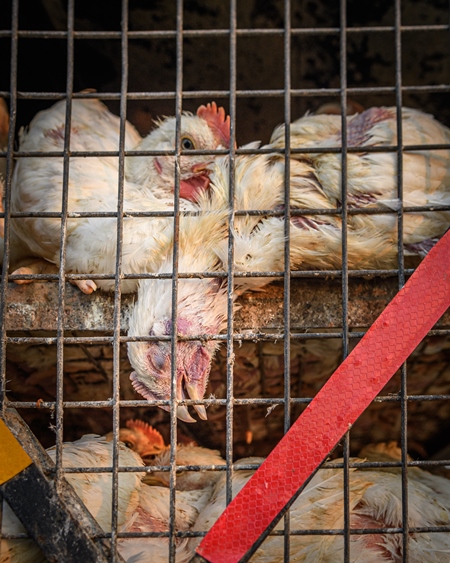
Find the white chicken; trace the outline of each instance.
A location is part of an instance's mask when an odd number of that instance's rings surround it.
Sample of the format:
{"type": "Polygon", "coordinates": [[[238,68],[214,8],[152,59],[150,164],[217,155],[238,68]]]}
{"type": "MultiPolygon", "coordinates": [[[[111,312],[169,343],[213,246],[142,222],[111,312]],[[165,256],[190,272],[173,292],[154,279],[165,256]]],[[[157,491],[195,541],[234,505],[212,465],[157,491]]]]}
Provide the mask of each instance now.
{"type": "MultiPolygon", "coordinates": [[[[348,154],[348,209],[379,207],[387,209],[385,214],[349,215],[347,227],[347,256],[349,269],[381,269],[397,267],[397,214],[388,212],[399,206],[396,184],[396,152],[361,152],[348,154]]],[[[226,283],[219,279],[179,280],[178,317],[177,336],[197,338],[179,341],[177,347],[177,399],[202,399],[206,387],[212,358],[218,346],[217,341],[198,338],[210,336],[225,329],[227,317],[226,283]]],[[[226,271],[228,260],[228,225],[220,225],[221,216],[227,218],[230,170],[228,158],[220,157],[211,166],[211,185],[207,195],[199,198],[198,205],[207,216],[196,218],[197,228],[193,227],[194,217],[180,221],[180,272],[226,271]],[[215,227],[206,227],[211,210],[219,210],[215,227]]],[[[284,271],[284,217],[249,215],[235,216],[233,226],[234,270],[241,273],[284,271]]],[[[292,215],[290,223],[290,268],[295,269],[334,269],[342,266],[342,223],[340,214],[292,215]]],[[[340,154],[294,154],[289,162],[290,198],[291,209],[333,210],[340,206],[341,194],[340,154]]],[[[276,154],[250,155],[236,157],[234,210],[284,210],[285,159],[276,154]]],[[[403,192],[405,205],[450,205],[450,199],[450,150],[424,150],[404,153],[405,170],[403,192]]],[[[148,399],[170,399],[171,342],[128,343],[129,358],[134,370],[130,378],[136,390],[148,399]]],[[[145,280],[140,285],[137,303],[130,321],[129,336],[170,336],[172,332],[171,281],[145,280]]],[[[394,113],[390,108],[373,108],[348,119],[348,142],[350,146],[390,145],[396,142],[394,113]]],[[[450,223],[450,210],[405,213],[403,224],[403,243],[405,254],[424,255],[450,223]]],[[[340,117],[327,115],[305,116],[291,126],[292,147],[335,147],[341,144],[340,117]]],[[[405,109],[403,116],[403,144],[450,143],[450,130],[419,111],[405,109]]],[[[234,299],[248,289],[259,289],[272,280],[269,276],[235,278],[234,299]]],[[[274,132],[271,148],[283,147],[284,136],[281,127],[274,132]]],[[[178,405],[178,415],[187,421],[192,420],[185,407],[178,405]]],[[[171,255],[160,270],[171,271],[171,255]]],[[[200,404],[195,409],[202,418],[207,417],[200,404]]]]}
{"type": "MultiPolygon", "coordinates": [[[[430,206],[450,206],[450,130],[423,112],[408,108],[402,108],[402,145],[421,146],[420,150],[406,150],[402,151],[403,173],[403,207],[430,206]],[[426,145],[445,145],[446,149],[428,149],[426,145]]],[[[397,151],[381,152],[368,152],[362,151],[347,153],[347,209],[368,209],[378,207],[397,210],[402,206],[398,196],[397,166],[398,160],[397,151]]],[[[397,214],[352,215],[348,217],[349,253],[351,253],[354,232],[363,237],[368,247],[365,259],[360,267],[374,268],[386,268],[396,266],[397,214]],[[372,239],[381,236],[387,237],[385,244],[389,244],[391,252],[385,252],[380,260],[377,256],[377,250],[371,248],[372,239]]],[[[341,155],[337,153],[292,153],[292,159],[303,164],[305,177],[310,172],[313,177],[310,191],[304,201],[299,201],[301,208],[323,209],[338,208],[342,203],[341,155]]],[[[398,143],[397,131],[396,108],[388,107],[376,107],[347,118],[347,144],[349,148],[394,146],[398,143]]],[[[431,212],[405,212],[403,222],[403,244],[405,255],[425,255],[450,224],[450,211],[437,209],[431,212]]],[[[342,146],[341,117],[326,115],[312,116],[308,115],[290,124],[291,149],[333,148],[342,146]]],[[[333,242],[331,233],[323,242],[329,241],[326,249],[331,255],[336,251],[337,257],[323,257],[307,254],[304,260],[307,267],[334,267],[340,263],[340,253],[341,237],[335,233],[333,242]]],[[[305,230],[316,230],[319,235],[328,228],[341,228],[339,217],[317,216],[296,218],[293,223],[305,230]]],[[[284,148],[285,126],[279,126],[273,133],[269,147],[284,148]]]]}
{"type": "MultiPolygon", "coordinates": [[[[126,523],[120,532],[167,532],[170,519],[170,473],[166,471],[155,471],[144,474],[139,494],[139,506],[132,518],[126,523]]],[[[204,470],[177,472],[175,506],[175,528],[179,531],[186,531],[190,528],[206,505],[212,493],[213,486],[221,473],[204,470]]],[[[120,427],[118,439],[139,455],[147,466],[170,466],[170,447],[165,446],[164,441],[160,433],[146,422],[138,419],[126,421],[126,428],[120,427]]],[[[155,538],[131,538],[119,540],[120,552],[126,561],[135,563],[148,561],[149,556],[155,561],[166,561],[168,557],[168,541],[155,538]]],[[[176,465],[226,465],[217,451],[193,445],[177,445],[176,465]]],[[[191,552],[187,550],[187,539],[178,539],[176,550],[176,562],[181,563],[190,560],[191,552]]],[[[108,440],[112,439],[112,432],[104,436],[108,440]]]]}
{"type": "MultiPolygon", "coordinates": [[[[400,468],[388,468],[377,469],[350,469],[349,495],[350,525],[352,529],[402,528],[402,489],[400,468]]],[[[344,528],[344,496],[342,471],[338,469],[320,469],[290,508],[290,530],[335,530],[344,528]]],[[[408,518],[410,527],[433,527],[450,524],[450,481],[417,468],[409,468],[408,473],[408,518]]],[[[350,539],[350,561],[367,563],[402,562],[402,534],[376,533],[370,534],[351,534],[350,539]]],[[[291,535],[290,541],[289,561],[307,563],[332,563],[343,560],[343,535],[291,535]]],[[[447,562],[450,548],[450,534],[446,532],[424,532],[409,534],[409,563],[437,562],[447,562]]],[[[209,530],[226,507],[225,477],[223,475],[216,485],[209,503],[200,514],[191,530],[204,532],[209,530]]],[[[254,563],[274,563],[284,561],[284,537],[269,536],[250,559],[254,563]]],[[[400,455],[399,449],[390,444],[378,444],[365,459],[397,461],[400,455]]],[[[236,469],[233,474],[233,497],[238,493],[251,477],[254,471],[236,469]]],[[[262,462],[259,458],[243,459],[235,464],[262,462]]],[[[202,538],[190,540],[189,549],[194,550],[202,538]]],[[[283,520],[274,529],[283,530],[283,520]]],[[[359,458],[352,458],[351,462],[364,462],[359,458]]]]}
{"type": "MultiPolygon", "coordinates": [[[[168,217],[126,217],[127,212],[173,212],[175,155],[154,156],[128,156],[125,160],[123,243],[122,249],[124,273],[140,273],[153,271],[166,251],[165,247],[171,239],[172,219],[168,217]]],[[[119,157],[70,157],[68,184],[68,213],[96,212],[118,212],[119,157]]],[[[67,237],[66,272],[114,274],[117,246],[117,219],[113,217],[69,218],[67,225],[67,237]]],[[[64,164],[62,157],[24,157],[18,159],[13,178],[11,208],[13,212],[61,212],[64,164]]],[[[12,220],[12,262],[19,274],[40,273],[43,263],[24,259],[38,257],[58,266],[60,258],[61,219],[28,217],[12,220]]],[[[72,100],[70,151],[119,151],[120,119],[109,112],[98,100],[80,100],[72,100]]],[[[223,109],[213,103],[199,108],[196,116],[186,113],[181,116],[180,140],[182,149],[201,149],[212,150],[229,145],[229,121],[223,109]]],[[[21,135],[20,151],[62,151],[65,143],[65,100],[36,115],[27,132],[21,135]]],[[[201,155],[184,155],[179,158],[180,195],[184,202],[181,208],[192,209],[191,203],[209,183],[207,166],[212,157],[201,155]]],[[[125,149],[171,151],[175,149],[176,118],[166,118],[158,123],[158,127],[142,140],[132,125],[125,123],[125,149]]],[[[91,279],[74,282],[87,294],[99,287],[112,290],[115,281],[101,280],[95,283],[91,279]]],[[[136,291],[136,280],[125,280],[122,285],[123,292],[136,291]]]]}
{"type": "MultiPolygon", "coordinates": [[[[119,472],[118,519],[119,532],[135,533],[139,532],[168,532],[170,515],[170,492],[167,487],[149,486],[141,482],[144,473],[119,472]]],[[[112,491],[112,473],[104,473],[66,473],[66,478],[103,530],[107,532],[111,530],[112,491]]],[[[87,435],[75,442],[63,444],[63,466],[73,468],[112,467],[112,443],[99,436],[87,435]]],[[[151,560],[157,563],[163,563],[168,560],[168,537],[128,537],[118,539],[118,549],[125,560],[134,563],[151,560]]],[[[34,541],[30,539],[1,539],[0,563],[44,563],[46,559],[34,541]]],[[[177,492],[175,512],[175,529],[183,531],[188,530],[206,503],[201,502],[202,491],[177,492]]],[[[3,507],[2,533],[12,535],[26,532],[5,501],[3,507]]],[[[119,442],[119,463],[121,467],[137,467],[144,466],[140,456],[119,442]]],[[[188,561],[190,554],[187,550],[187,539],[176,539],[177,562],[182,563],[188,561]]],[[[54,461],[55,449],[46,450],[54,461]]]]}

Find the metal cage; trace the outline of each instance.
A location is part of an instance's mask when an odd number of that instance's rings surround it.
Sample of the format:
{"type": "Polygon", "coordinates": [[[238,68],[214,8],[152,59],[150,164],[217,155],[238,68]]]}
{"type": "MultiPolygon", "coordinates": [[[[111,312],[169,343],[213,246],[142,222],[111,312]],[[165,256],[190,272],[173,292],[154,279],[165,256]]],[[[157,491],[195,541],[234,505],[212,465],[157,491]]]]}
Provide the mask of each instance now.
{"type": "MultiPolygon", "coordinates": [[[[112,471],[113,492],[112,531],[96,537],[109,538],[113,546],[110,561],[117,561],[117,540],[134,534],[120,531],[117,520],[119,461],[117,456],[111,468],[62,469],[62,443],[89,432],[104,433],[113,430],[116,449],[120,424],[127,418],[140,417],[160,428],[172,448],[169,466],[146,467],[146,472],[166,471],[170,473],[171,514],[174,518],[177,472],[202,470],[199,466],[176,466],[177,442],[195,440],[202,446],[220,449],[227,463],[209,470],[226,471],[229,503],[233,472],[257,466],[234,463],[242,457],[267,455],[341,361],[347,355],[414,269],[404,260],[401,237],[398,244],[398,267],[393,270],[350,270],[346,261],[346,238],[344,233],[342,270],[290,271],[289,223],[291,215],[316,215],[325,210],[275,211],[285,222],[285,271],[264,273],[276,279],[267,292],[243,295],[238,312],[233,309],[233,280],[242,275],[234,271],[232,235],[228,250],[231,265],[219,275],[227,281],[228,324],[226,332],[210,337],[224,343],[212,369],[209,392],[202,401],[185,400],[184,405],[203,404],[209,408],[210,421],[190,426],[177,420],[173,400],[168,413],[131,392],[126,354],[126,328],[134,297],[120,293],[120,280],[133,275],[123,273],[121,260],[126,119],[134,123],[142,135],[151,128],[151,119],[163,114],[176,115],[179,132],[181,109],[194,110],[201,103],[215,100],[227,107],[231,118],[231,148],[213,153],[229,155],[232,170],[237,155],[259,151],[240,146],[256,139],[266,142],[277,123],[288,123],[325,103],[333,103],[345,122],[350,100],[366,106],[387,105],[419,107],[450,126],[449,91],[449,6],[442,1],[412,0],[379,1],[369,5],[351,0],[336,3],[304,0],[171,2],[52,0],[10,0],[0,14],[0,40],[3,56],[0,95],[9,103],[10,137],[0,157],[6,159],[5,192],[5,239],[1,294],[1,408],[16,408],[45,447],[56,443],[56,482],[72,471],[112,471]],[[99,97],[120,117],[122,133],[118,152],[109,155],[119,157],[118,211],[91,213],[84,216],[117,217],[117,255],[113,294],[85,296],[67,283],[87,276],[65,272],[66,222],[78,216],[67,210],[68,172],[72,156],[101,156],[101,152],[78,153],[69,147],[71,100],[99,97]],[[52,155],[64,159],[64,194],[60,212],[44,214],[61,220],[61,262],[57,274],[37,274],[24,277],[49,284],[15,285],[20,276],[8,276],[10,220],[31,214],[11,214],[9,202],[14,158],[32,156],[17,149],[17,133],[40,110],[59,100],[66,100],[65,149],[52,155]]],[[[445,447],[450,405],[449,316],[443,318],[330,457],[325,466],[341,468],[345,500],[343,529],[298,531],[284,515],[284,530],[271,533],[284,536],[284,561],[289,561],[290,537],[304,534],[343,535],[343,561],[351,562],[351,535],[375,532],[350,528],[349,484],[350,458],[367,442],[398,440],[402,454],[401,461],[384,465],[400,467],[402,479],[402,528],[380,528],[377,533],[402,535],[402,561],[408,561],[408,544],[411,533],[450,531],[450,526],[411,530],[408,521],[408,467],[444,470],[450,463],[445,447]]],[[[348,146],[344,126],[342,138],[342,206],[327,212],[340,216],[345,234],[349,214],[359,212],[346,207],[346,155],[354,149],[348,146]]],[[[140,536],[169,538],[167,561],[174,561],[177,538],[206,535],[202,532],[178,531],[172,518],[166,532],[140,532],[140,536]]],[[[181,211],[176,197],[173,209],[175,236],[172,282],[173,327],[176,323],[178,271],[178,222],[181,211]]],[[[398,120],[398,145],[389,149],[397,154],[399,198],[403,184],[401,119],[398,120]]],[[[288,131],[283,154],[288,167],[292,151],[288,131]]],[[[240,213],[230,200],[229,229],[240,213]]],[[[171,333],[172,357],[176,359],[177,337],[171,333]]],[[[401,230],[405,208],[394,212],[401,230]]],[[[363,467],[383,467],[382,462],[366,462],[363,467]]],[[[108,279],[106,274],[93,274],[89,279],[108,279]]],[[[289,200],[289,180],[285,180],[285,199],[289,200]]],[[[216,273],[198,272],[213,278],[216,273]]]]}

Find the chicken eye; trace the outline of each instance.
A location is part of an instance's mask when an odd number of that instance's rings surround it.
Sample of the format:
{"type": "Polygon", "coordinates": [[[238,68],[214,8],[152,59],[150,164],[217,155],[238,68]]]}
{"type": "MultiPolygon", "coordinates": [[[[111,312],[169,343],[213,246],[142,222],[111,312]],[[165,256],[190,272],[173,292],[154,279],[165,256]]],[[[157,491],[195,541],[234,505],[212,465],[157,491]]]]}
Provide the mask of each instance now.
{"type": "Polygon", "coordinates": [[[193,141],[188,137],[182,137],[181,141],[181,145],[182,149],[189,150],[195,149],[195,147],[193,141]]]}
{"type": "Polygon", "coordinates": [[[133,450],[134,448],[134,444],[129,441],[125,440],[124,442],[123,440],[124,445],[128,448],[133,450]]]}

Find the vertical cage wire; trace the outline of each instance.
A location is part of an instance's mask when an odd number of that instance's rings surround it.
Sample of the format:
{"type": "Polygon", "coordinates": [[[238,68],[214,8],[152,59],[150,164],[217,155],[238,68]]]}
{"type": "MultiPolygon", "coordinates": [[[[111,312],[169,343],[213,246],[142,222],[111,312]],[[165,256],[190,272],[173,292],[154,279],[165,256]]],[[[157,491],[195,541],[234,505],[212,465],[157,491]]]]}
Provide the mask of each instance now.
{"type": "Polygon", "coordinates": [[[62,460],[63,426],[64,411],[63,406],[64,380],[64,333],[65,329],[64,322],[65,284],[67,228],[70,154],[69,153],[70,146],[74,63],[74,18],[75,0],[69,0],[67,12],[67,51],[66,74],[66,93],[63,162],[63,173],[61,215],[60,248],[58,275],[58,303],[57,326],[57,362],[56,385],[55,415],[56,425],[55,429],[56,439],[56,483],[58,484],[63,475],[62,460]]]}
{"type": "MultiPolygon", "coordinates": [[[[8,271],[10,259],[10,195],[13,167],[13,162],[12,155],[14,144],[14,135],[16,119],[17,89],[18,23],[19,0],[12,0],[11,19],[11,57],[10,80],[10,125],[8,135],[7,155],[6,172],[4,180],[4,245],[3,264],[0,282],[0,291],[1,295],[0,304],[0,414],[3,418],[6,406],[6,387],[7,383],[6,374],[6,351],[7,343],[6,318],[6,296],[8,280],[8,271]]],[[[0,543],[3,536],[3,524],[4,520],[3,499],[0,495],[0,543]]]]}
{"type": "Polygon", "coordinates": [[[177,427],[177,409],[178,403],[176,397],[177,390],[176,379],[177,375],[176,368],[177,362],[178,286],[179,234],[180,210],[179,204],[180,184],[180,172],[179,168],[180,150],[180,137],[182,102],[183,80],[183,0],[177,0],[176,5],[176,82],[175,113],[176,117],[175,146],[174,204],[173,211],[173,231],[174,235],[173,250],[172,283],[172,305],[171,376],[170,407],[170,484],[170,511],[169,534],[169,562],[173,563],[175,559],[175,525],[176,475],[177,427]]]}
{"type": "Polygon", "coordinates": [[[118,167],[117,208],[117,235],[114,292],[113,370],[112,379],[112,417],[113,447],[112,454],[113,458],[111,482],[112,490],[111,501],[112,505],[111,538],[111,555],[113,563],[117,561],[117,547],[119,490],[119,448],[118,441],[119,437],[120,415],[120,345],[121,323],[121,286],[123,275],[122,255],[124,206],[125,130],[127,111],[128,69],[128,0],[122,0],[121,5],[121,71],[120,120],[118,167]]]}
{"type": "Polygon", "coordinates": [[[13,166],[12,154],[14,145],[14,133],[16,124],[17,110],[17,91],[18,25],[19,0],[13,0],[11,14],[11,59],[10,82],[10,126],[8,134],[7,161],[6,174],[4,186],[4,250],[3,265],[1,277],[0,322],[0,334],[1,338],[0,359],[0,412],[3,413],[5,407],[6,379],[6,347],[7,343],[6,318],[6,295],[8,280],[8,271],[10,260],[10,195],[13,166]]]}
{"type": "MultiPolygon", "coordinates": [[[[401,12],[402,8],[400,0],[396,0],[395,5],[395,80],[397,119],[397,190],[400,206],[397,217],[398,239],[398,284],[400,290],[405,283],[403,237],[403,226],[404,222],[403,207],[403,139],[402,108],[403,104],[402,95],[402,34],[401,30],[402,18],[401,12]]],[[[407,420],[408,401],[407,396],[407,368],[405,362],[401,367],[401,387],[400,391],[401,427],[400,445],[402,465],[401,469],[402,487],[402,544],[404,561],[409,561],[409,531],[408,482],[407,453],[408,443],[407,420]]]]}
{"type": "MultiPolygon", "coordinates": [[[[342,290],[342,357],[344,361],[348,354],[349,338],[348,315],[348,261],[347,242],[348,210],[347,199],[347,4],[346,0],[341,0],[340,5],[340,98],[341,120],[341,205],[342,257],[341,264],[342,272],[341,276],[342,290]]],[[[344,513],[344,533],[343,537],[344,553],[344,563],[349,563],[350,559],[350,495],[349,478],[350,430],[343,437],[343,459],[344,465],[343,469],[344,513]]]]}
{"type": "Polygon", "coordinates": [[[234,277],[235,273],[234,256],[235,184],[235,173],[236,111],[236,52],[237,0],[230,0],[229,29],[229,55],[230,81],[229,88],[230,122],[229,173],[228,230],[227,267],[227,318],[226,351],[226,380],[227,384],[226,399],[226,439],[225,448],[226,472],[226,505],[230,503],[232,499],[233,455],[234,390],[234,363],[235,359],[234,346],[234,277]]]}
{"type": "MultiPolygon", "coordinates": [[[[290,248],[290,223],[291,219],[290,208],[290,134],[291,112],[291,5],[290,0],[285,0],[284,5],[284,67],[284,109],[285,135],[285,147],[284,162],[285,166],[284,187],[284,200],[285,204],[284,229],[285,240],[284,251],[283,305],[283,325],[284,389],[284,433],[287,433],[291,425],[291,380],[290,373],[291,359],[290,348],[291,342],[290,311],[291,307],[290,248]]],[[[290,514],[287,510],[284,519],[284,561],[288,562],[290,554],[290,514]]]]}

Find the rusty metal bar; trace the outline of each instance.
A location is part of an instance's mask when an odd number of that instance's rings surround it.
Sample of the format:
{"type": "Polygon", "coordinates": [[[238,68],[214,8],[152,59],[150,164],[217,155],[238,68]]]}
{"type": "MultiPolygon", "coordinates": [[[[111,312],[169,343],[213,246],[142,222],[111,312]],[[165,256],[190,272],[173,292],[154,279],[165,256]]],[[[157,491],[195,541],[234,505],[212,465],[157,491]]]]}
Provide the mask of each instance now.
{"type": "Polygon", "coordinates": [[[119,490],[118,472],[119,462],[119,444],[118,446],[120,419],[120,357],[121,311],[121,284],[123,276],[122,261],[124,203],[125,151],[126,97],[128,86],[128,0],[121,0],[121,85],[120,108],[119,154],[118,165],[117,208],[117,223],[114,295],[113,334],[113,343],[112,407],[113,455],[112,480],[111,479],[112,493],[111,498],[112,508],[111,535],[112,553],[111,562],[115,563],[120,559],[117,549],[119,490]]]}
{"type": "Polygon", "coordinates": [[[178,408],[177,387],[177,379],[178,293],[179,238],[180,222],[180,174],[181,124],[183,81],[183,49],[184,45],[183,12],[184,4],[183,0],[176,0],[176,27],[175,34],[176,38],[175,99],[175,115],[176,119],[175,136],[175,167],[174,176],[173,239],[171,300],[172,307],[171,316],[171,362],[170,366],[171,374],[170,401],[170,479],[169,483],[170,493],[169,549],[168,555],[169,563],[175,563],[176,555],[176,536],[175,521],[176,499],[176,463],[177,441],[177,412],[178,408]]]}
{"type": "MultiPolygon", "coordinates": [[[[395,96],[397,112],[396,117],[397,139],[397,196],[401,203],[398,213],[397,221],[398,237],[398,286],[400,290],[405,285],[404,264],[403,233],[404,217],[402,206],[403,202],[403,154],[402,93],[402,36],[401,23],[402,11],[401,0],[395,0],[395,21],[394,25],[395,49],[395,85],[396,91],[395,96]]],[[[408,478],[407,462],[408,456],[408,439],[407,416],[408,405],[407,398],[407,366],[406,361],[401,367],[401,385],[400,394],[401,400],[400,404],[401,414],[401,432],[400,443],[402,467],[401,471],[402,495],[402,559],[405,563],[409,562],[409,535],[408,478]]]]}
{"type": "MultiPolygon", "coordinates": [[[[259,398],[234,398],[233,405],[284,405],[284,399],[257,397],[259,398]]],[[[113,406],[113,400],[107,401],[71,401],[62,403],[65,409],[76,408],[104,408],[113,406]]],[[[50,401],[45,401],[41,403],[37,404],[37,402],[10,401],[8,404],[13,408],[40,409],[46,409],[53,411],[55,407],[55,403],[50,401]]],[[[170,401],[121,400],[119,403],[121,407],[146,407],[153,406],[170,405],[170,401]]],[[[408,395],[407,400],[411,402],[433,401],[440,400],[450,400],[450,395],[446,394],[430,394],[422,395],[408,395]]],[[[201,401],[187,400],[179,401],[180,405],[192,406],[196,404],[204,404],[205,406],[216,405],[226,405],[226,399],[204,399],[201,401]]],[[[402,398],[398,395],[378,396],[373,402],[380,403],[385,403],[400,402],[402,398]]],[[[312,398],[291,398],[289,402],[293,405],[306,405],[311,402],[312,398]]],[[[429,463],[426,460],[412,462],[418,464],[429,463]]],[[[449,465],[450,461],[440,462],[437,465],[449,465]]],[[[333,335],[334,338],[338,337],[343,335],[333,335]]],[[[432,465],[436,465],[437,462],[432,461],[432,465]]],[[[68,469],[64,472],[70,472],[68,469]]]]}
{"type": "MultiPolygon", "coordinates": [[[[312,97],[339,96],[340,92],[339,88],[307,88],[303,89],[291,89],[291,97],[312,97]]],[[[147,91],[141,92],[129,92],[126,97],[130,100],[160,100],[175,99],[176,93],[171,90],[154,92],[147,91]]],[[[236,98],[259,97],[284,97],[284,89],[236,89],[236,98]]],[[[445,84],[437,85],[410,85],[401,87],[401,91],[407,93],[445,93],[450,92],[450,85],[445,84]]],[[[370,94],[396,94],[395,86],[372,86],[370,87],[349,87],[346,92],[351,95],[370,94]]],[[[199,90],[182,92],[184,99],[213,98],[227,98],[230,94],[230,90],[213,90],[199,90]]],[[[18,91],[16,99],[46,99],[57,100],[65,98],[65,94],[58,92],[36,92],[18,91]]],[[[120,93],[114,92],[104,92],[96,94],[82,93],[74,93],[74,98],[99,98],[103,100],[120,100],[120,93]]],[[[8,99],[10,95],[8,91],[0,91],[0,96],[8,99]]]]}
{"type": "MultiPolygon", "coordinates": [[[[177,38],[176,30],[141,30],[137,31],[128,31],[129,39],[145,39],[150,38],[154,39],[177,38]]],[[[67,38],[67,32],[58,30],[19,30],[19,37],[30,38],[63,39],[67,38]]],[[[236,28],[236,36],[282,36],[285,30],[281,28],[236,28]]],[[[121,33],[116,31],[90,31],[80,30],[74,32],[74,39],[121,39],[121,33]]],[[[306,27],[304,28],[291,28],[291,35],[339,35],[340,27],[306,27]]],[[[185,38],[202,37],[230,36],[230,29],[198,29],[196,30],[184,30],[185,38]]],[[[440,31],[449,31],[449,25],[443,24],[425,24],[423,25],[406,25],[398,27],[401,32],[440,31]]],[[[352,34],[365,33],[387,33],[395,31],[395,26],[370,26],[364,27],[356,26],[348,28],[348,33],[352,34]]],[[[0,38],[11,36],[11,30],[0,30],[0,38]]]]}
{"type": "MultiPolygon", "coordinates": [[[[349,333],[348,310],[349,306],[347,230],[348,226],[347,181],[347,152],[348,148],[347,137],[347,33],[348,29],[347,22],[347,0],[340,0],[340,82],[341,140],[342,151],[341,164],[341,187],[342,209],[341,215],[342,223],[342,286],[341,290],[342,330],[342,353],[343,361],[349,355],[349,333]]],[[[350,493],[349,480],[350,432],[347,432],[343,439],[343,465],[344,519],[344,547],[343,554],[345,563],[350,563],[350,493]]]]}
{"type": "Polygon", "coordinates": [[[237,75],[237,0],[230,0],[229,29],[229,50],[230,94],[229,98],[230,110],[230,133],[229,162],[229,188],[228,211],[228,243],[227,258],[228,262],[227,273],[227,313],[226,344],[226,420],[225,457],[227,466],[226,475],[226,505],[232,501],[233,457],[234,388],[234,342],[233,338],[234,328],[234,277],[235,273],[234,260],[235,251],[234,247],[235,199],[235,170],[236,154],[235,150],[236,140],[236,97],[237,75]]]}
{"type": "Polygon", "coordinates": [[[3,413],[6,398],[5,394],[6,390],[6,354],[7,332],[6,326],[7,316],[6,306],[8,281],[7,275],[10,261],[10,216],[11,186],[13,166],[12,153],[14,145],[14,133],[16,124],[17,110],[17,103],[16,99],[17,85],[18,43],[18,24],[19,4],[19,0],[13,0],[12,4],[11,23],[11,62],[10,85],[10,126],[8,135],[7,162],[4,190],[4,251],[2,269],[0,284],[0,413],[3,413]]]}
{"type": "MultiPolygon", "coordinates": [[[[329,153],[338,154],[342,152],[342,147],[324,147],[302,148],[291,148],[291,154],[325,154],[329,153]]],[[[19,150],[12,153],[15,158],[19,157],[23,158],[40,156],[51,157],[64,157],[64,151],[21,151],[19,150]]],[[[284,154],[284,149],[270,148],[247,148],[244,147],[235,149],[235,154],[284,154]]],[[[119,157],[119,151],[69,151],[71,157],[96,157],[100,156],[111,157],[119,157]]],[[[125,156],[143,156],[176,155],[175,151],[169,150],[136,150],[123,151],[125,156]]],[[[434,150],[447,150],[450,144],[428,144],[404,145],[403,151],[421,151],[425,149],[434,150]]],[[[224,149],[207,150],[205,149],[193,149],[180,151],[180,155],[227,155],[228,151],[224,149]]],[[[370,146],[364,147],[364,153],[381,153],[398,152],[398,145],[384,145],[382,146],[370,146]]],[[[346,148],[348,153],[361,153],[361,147],[355,146],[351,146],[346,148]]],[[[170,212],[158,211],[156,216],[165,216],[170,212]]],[[[80,212],[79,217],[91,212],[80,212]]],[[[6,156],[7,153],[0,151],[0,156],[6,156]]],[[[95,214],[98,212],[92,212],[94,216],[104,216],[95,214]]],[[[182,213],[190,213],[187,210],[182,213]]]]}
{"type": "MultiPolygon", "coordinates": [[[[284,390],[284,417],[283,424],[285,434],[289,431],[291,424],[291,376],[290,372],[291,358],[291,287],[290,264],[290,238],[291,216],[290,202],[291,198],[290,181],[291,137],[291,131],[290,124],[292,120],[291,101],[291,39],[292,35],[291,20],[291,0],[284,0],[284,43],[283,47],[284,67],[284,109],[285,135],[284,142],[285,146],[284,163],[285,167],[284,188],[284,205],[285,209],[284,224],[284,234],[285,238],[284,251],[283,305],[283,348],[284,370],[283,376],[284,390]]],[[[291,522],[289,509],[284,516],[284,562],[289,563],[291,522]]]]}
{"type": "Polygon", "coordinates": [[[66,71],[66,93],[64,137],[61,215],[60,246],[58,274],[58,286],[57,319],[57,354],[56,395],[55,422],[56,446],[56,482],[58,487],[63,476],[62,461],[63,421],[64,413],[63,409],[64,373],[64,335],[65,297],[65,268],[67,233],[67,222],[70,156],[69,152],[71,131],[72,102],[71,97],[73,89],[74,55],[74,41],[73,37],[74,23],[74,0],[69,0],[67,11],[67,48],[66,71]]]}

